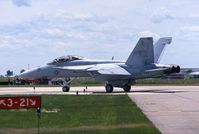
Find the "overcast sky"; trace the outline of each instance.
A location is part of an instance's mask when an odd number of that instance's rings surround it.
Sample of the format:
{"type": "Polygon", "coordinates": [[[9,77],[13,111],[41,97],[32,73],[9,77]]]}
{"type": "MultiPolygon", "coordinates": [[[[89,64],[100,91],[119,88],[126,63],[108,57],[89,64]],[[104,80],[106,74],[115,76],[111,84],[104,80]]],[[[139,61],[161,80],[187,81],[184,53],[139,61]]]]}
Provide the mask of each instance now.
{"type": "Polygon", "coordinates": [[[111,59],[112,56],[115,56],[115,60],[126,60],[139,38],[143,36],[153,36],[155,41],[160,37],[167,36],[173,37],[172,44],[167,47],[161,60],[161,63],[179,64],[183,67],[199,67],[199,0],[69,0],[0,0],[0,74],[5,74],[7,69],[14,70],[15,74],[19,74],[21,69],[27,69],[29,63],[31,68],[43,65],[57,57],[70,54],[82,55],[90,59],[111,59]]]}

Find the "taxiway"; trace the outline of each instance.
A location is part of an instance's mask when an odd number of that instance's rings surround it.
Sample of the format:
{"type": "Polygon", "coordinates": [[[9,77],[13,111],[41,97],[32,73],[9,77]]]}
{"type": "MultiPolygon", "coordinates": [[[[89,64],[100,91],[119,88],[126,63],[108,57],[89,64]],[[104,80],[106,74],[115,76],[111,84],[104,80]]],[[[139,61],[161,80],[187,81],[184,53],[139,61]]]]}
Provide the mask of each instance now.
{"type": "MultiPolygon", "coordinates": [[[[132,92],[127,93],[130,98],[141,108],[144,113],[153,123],[163,134],[199,134],[199,86],[132,86],[132,92]]],[[[9,95],[40,94],[78,94],[91,94],[98,95],[102,94],[104,95],[110,93],[106,93],[104,87],[88,87],[86,90],[86,87],[72,87],[69,93],[64,93],[61,91],[61,87],[4,87],[0,87],[0,95],[9,95]]],[[[110,94],[116,95],[125,94],[122,89],[115,88],[113,93],[110,94]]]]}

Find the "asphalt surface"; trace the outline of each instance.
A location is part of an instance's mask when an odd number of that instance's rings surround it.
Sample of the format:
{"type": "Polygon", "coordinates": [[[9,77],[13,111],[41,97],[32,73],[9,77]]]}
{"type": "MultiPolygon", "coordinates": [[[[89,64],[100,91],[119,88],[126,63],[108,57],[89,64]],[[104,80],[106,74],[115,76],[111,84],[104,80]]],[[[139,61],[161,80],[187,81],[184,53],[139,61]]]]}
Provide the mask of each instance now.
{"type": "MultiPolygon", "coordinates": [[[[136,103],[159,130],[164,134],[199,134],[199,86],[132,86],[132,92],[128,93],[129,97],[136,103]]],[[[88,87],[86,90],[86,87],[72,87],[69,93],[62,93],[61,87],[35,87],[37,88],[29,87],[0,87],[0,95],[23,94],[77,94],[77,90],[79,94],[106,94],[104,87],[88,87]]],[[[122,89],[115,88],[113,93],[110,94],[116,95],[125,94],[122,89]]]]}

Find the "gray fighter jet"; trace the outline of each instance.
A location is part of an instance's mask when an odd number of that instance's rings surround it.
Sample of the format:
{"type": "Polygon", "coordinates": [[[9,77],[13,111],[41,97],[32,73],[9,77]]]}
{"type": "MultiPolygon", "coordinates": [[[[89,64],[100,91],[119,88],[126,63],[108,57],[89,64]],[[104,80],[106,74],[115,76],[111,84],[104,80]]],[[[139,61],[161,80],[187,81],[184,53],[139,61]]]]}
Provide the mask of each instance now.
{"type": "Polygon", "coordinates": [[[159,39],[156,44],[153,45],[153,37],[148,37],[146,38],[140,38],[138,42],[130,55],[126,61],[102,60],[90,60],[83,57],[71,55],[61,57],[55,59],[51,62],[44,66],[34,69],[23,72],[20,76],[22,78],[31,79],[35,79],[46,78],[44,79],[58,78],[62,77],[67,79],[63,83],[63,89],[62,87],[63,92],[68,92],[70,88],[70,79],[67,78],[82,77],[91,77],[97,80],[105,81],[106,83],[105,88],[108,93],[112,92],[114,87],[118,87],[123,88],[125,92],[129,92],[131,90],[131,86],[135,81],[137,79],[141,79],[157,77],[161,77],[161,76],[173,73],[179,73],[181,68],[177,65],[173,65],[169,64],[169,65],[158,64],[159,58],[166,44],[170,44],[172,39],[168,37],[159,39]]]}

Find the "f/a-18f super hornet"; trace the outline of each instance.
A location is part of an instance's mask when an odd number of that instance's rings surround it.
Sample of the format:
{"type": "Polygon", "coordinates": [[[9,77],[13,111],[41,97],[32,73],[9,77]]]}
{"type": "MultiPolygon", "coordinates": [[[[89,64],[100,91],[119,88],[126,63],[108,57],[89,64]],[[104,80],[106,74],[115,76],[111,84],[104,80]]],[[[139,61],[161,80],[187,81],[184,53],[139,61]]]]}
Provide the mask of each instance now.
{"type": "MultiPolygon", "coordinates": [[[[153,37],[147,37],[145,38],[140,38],[138,42],[130,55],[126,61],[102,60],[91,60],[78,56],[68,55],[70,56],[64,56],[56,59],[44,66],[34,69],[23,72],[20,76],[21,78],[32,79],[38,79],[43,78],[47,79],[64,77],[62,78],[85,77],[91,77],[97,80],[105,81],[106,83],[105,88],[107,92],[112,92],[114,87],[119,87],[124,89],[124,91],[128,92],[131,90],[131,86],[136,79],[142,79],[156,77],[161,77],[161,76],[173,73],[179,73],[181,68],[177,65],[170,65],[172,64],[167,65],[159,64],[159,58],[166,44],[171,44],[171,37],[160,38],[153,46],[153,37]]],[[[65,81],[62,88],[63,92],[68,92],[70,88],[69,81],[65,81]]]]}

